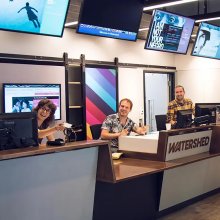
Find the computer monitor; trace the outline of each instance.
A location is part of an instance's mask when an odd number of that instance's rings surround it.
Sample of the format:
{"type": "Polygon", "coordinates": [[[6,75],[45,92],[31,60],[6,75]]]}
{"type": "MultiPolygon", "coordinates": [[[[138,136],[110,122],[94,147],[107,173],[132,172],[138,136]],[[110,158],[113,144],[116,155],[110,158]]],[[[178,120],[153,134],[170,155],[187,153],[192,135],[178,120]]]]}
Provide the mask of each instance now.
{"type": "Polygon", "coordinates": [[[35,108],[38,104],[41,99],[49,99],[55,104],[57,108],[55,114],[55,119],[60,121],[61,117],[61,84],[36,84],[30,83],[26,84],[10,83],[3,83],[3,112],[5,113],[26,112],[31,112],[33,108],[35,108]]]}
{"type": "Polygon", "coordinates": [[[210,58],[216,59],[220,59],[220,43],[219,45],[220,39],[220,26],[215,25],[203,22],[201,22],[198,30],[196,39],[192,50],[191,55],[196,56],[210,58]]]}
{"type": "Polygon", "coordinates": [[[195,117],[198,117],[208,115],[210,116],[210,118],[209,122],[211,123],[215,123],[216,121],[216,106],[219,106],[220,104],[220,103],[196,103],[195,106],[195,117]]]}
{"type": "Polygon", "coordinates": [[[29,1],[15,0],[9,0],[5,1],[1,1],[0,27],[0,30],[20,32],[25,33],[29,33],[43,35],[62,37],[64,28],[64,25],[66,18],[70,0],[33,0],[29,1]]]}
{"type": "Polygon", "coordinates": [[[177,111],[177,122],[175,126],[176,129],[181,128],[186,128],[191,127],[192,123],[192,109],[188,109],[186,110],[181,110],[177,111]]]}
{"type": "Polygon", "coordinates": [[[168,52],[183,54],[186,54],[187,52],[192,31],[193,31],[194,23],[195,22],[193,19],[183,16],[160,10],[154,10],[147,38],[145,45],[145,49],[149,49],[154,50],[168,52]]]}
{"type": "Polygon", "coordinates": [[[144,0],[104,0],[106,1],[100,0],[83,0],[81,6],[78,25],[77,29],[77,33],[92,35],[97,36],[113,38],[132,41],[136,41],[143,11],[144,4],[144,0]]]}
{"type": "Polygon", "coordinates": [[[11,149],[21,148],[33,146],[38,146],[38,131],[37,120],[37,116],[35,112],[21,112],[19,113],[1,113],[0,116],[0,150],[4,150],[11,149]]]}

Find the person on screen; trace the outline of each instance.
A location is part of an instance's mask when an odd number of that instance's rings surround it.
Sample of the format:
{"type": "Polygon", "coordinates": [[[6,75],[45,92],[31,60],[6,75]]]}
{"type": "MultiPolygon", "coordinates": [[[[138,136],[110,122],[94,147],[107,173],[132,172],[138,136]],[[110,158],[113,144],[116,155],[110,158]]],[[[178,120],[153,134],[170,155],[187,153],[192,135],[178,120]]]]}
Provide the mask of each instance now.
{"type": "Polygon", "coordinates": [[[175,128],[175,126],[177,122],[177,111],[181,110],[185,110],[192,109],[194,114],[194,108],[193,103],[191,99],[183,97],[185,96],[185,90],[183,86],[179,85],[178,84],[175,88],[175,99],[170,102],[169,102],[168,106],[167,117],[167,123],[171,123],[171,128],[175,128]]]}
{"type": "Polygon", "coordinates": [[[39,23],[37,15],[33,12],[33,10],[37,12],[38,14],[38,10],[37,10],[29,5],[29,2],[27,2],[25,7],[22,7],[18,12],[19,14],[21,10],[26,9],[28,17],[29,20],[32,21],[36,29],[38,26],[40,29],[40,23],[39,23]]]}
{"type": "Polygon", "coordinates": [[[133,121],[129,118],[128,117],[129,112],[132,110],[133,102],[129,99],[125,98],[120,101],[119,105],[119,109],[118,113],[107,116],[102,125],[101,130],[102,128],[101,135],[101,139],[108,140],[112,141],[111,142],[111,146],[112,152],[117,152],[118,148],[118,137],[123,136],[130,135],[131,131],[143,135],[147,132],[147,128],[146,126],[140,127],[133,121]]]}
{"type": "Polygon", "coordinates": [[[21,111],[21,104],[20,100],[16,98],[16,99],[13,100],[14,103],[12,109],[12,113],[16,113],[21,111]]]}
{"type": "Polygon", "coordinates": [[[63,123],[54,125],[54,115],[56,110],[56,106],[53,102],[48,99],[41,99],[38,104],[33,110],[34,111],[37,113],[38,129],[38,133],[39,143],[41,143],[43,138],[47,138],[47,140],[51,141],[55,140],[54,133],[56,133],[58,131],[63,131],[65,128],[63,124],[63,123]]]}
{"type": "Polygon", "coordinates": [[[199,54],[204,53],[203,51],[206,44],[206,42],[210,40],[210,32],[206,30],[200,30],[198,37],[198,39],[194,50],[194,54],[199,54]]]}
{"type": "Polygon", "coordinates": [[[31,112],[30,105],[29,106],[29,101],[28,100],[24,100],[23,99],[22,104],[21,112],[31,112]]]}

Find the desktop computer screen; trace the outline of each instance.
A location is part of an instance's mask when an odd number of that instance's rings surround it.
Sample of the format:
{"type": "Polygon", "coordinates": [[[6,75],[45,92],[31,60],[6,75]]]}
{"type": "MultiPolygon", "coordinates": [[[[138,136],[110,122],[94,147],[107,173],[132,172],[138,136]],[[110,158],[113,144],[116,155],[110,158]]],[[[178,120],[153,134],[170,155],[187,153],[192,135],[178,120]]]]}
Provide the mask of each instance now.
{"type": "Polygon", "coordinates": [[[192,123],[192,109],[188,109],[186,110],[181,110],[177,111],[177,122],[175,126],[176,129],[181,128],[186,128],[191,127],[192,123]]]}
{"type": "Polygon", "coordinates": [[[38,146],[38,133],[37,120],[37,116],[35,112],[22,112],[18,113],[4,113],[0,114],[0,150],[4,150],[20,148],[34,146],[38,146]]]}

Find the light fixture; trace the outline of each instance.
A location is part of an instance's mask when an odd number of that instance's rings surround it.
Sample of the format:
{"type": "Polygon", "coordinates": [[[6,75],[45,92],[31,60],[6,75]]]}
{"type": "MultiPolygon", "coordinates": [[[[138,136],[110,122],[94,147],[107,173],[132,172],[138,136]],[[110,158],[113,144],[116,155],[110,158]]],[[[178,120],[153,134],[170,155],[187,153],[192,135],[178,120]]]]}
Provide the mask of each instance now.
{"type": "Polygon", "coordinates": [[[154,9],[166,7],[177,5],[191,2],[200,1],[198,0],[180,0],[178,1],[170,2],[156,5],[152,6],[145,7],[144,6],[143,11],[153,10],[154,9]]]}
{"type": "Polygon", "coordinates": [[[65,24],[65,27],[73,26],[78,24],[78,21],[73,21],[75,22],[70,22],[65,24]]]}
{"type": "Polygon", "coordinates": [[[142,31],[149,30],[149,28],[141,28],[137,31],[141,32],[142,31]]]}
{"type": "Polygon", "coordinates": [[[220,17],[217,17],[213,18],[208,18],[196,20],[195,23],[200,23],[201,22],[208,21],[219,20],[220,18],[220,17]]]}

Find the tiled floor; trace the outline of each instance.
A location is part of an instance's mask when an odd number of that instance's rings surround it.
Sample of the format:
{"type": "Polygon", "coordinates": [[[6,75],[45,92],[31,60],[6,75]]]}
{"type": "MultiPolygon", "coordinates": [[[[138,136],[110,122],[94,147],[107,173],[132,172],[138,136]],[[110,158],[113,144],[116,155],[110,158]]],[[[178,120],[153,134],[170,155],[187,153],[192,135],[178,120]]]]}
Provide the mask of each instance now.
{"type": "Polygon", "coordinates": [[[214,195],[200,201],[182,209],[178,211],[163,217],[162,217],[157,220],[220,220],[220,193],[219,193],[215,195],[214,195]]]}

